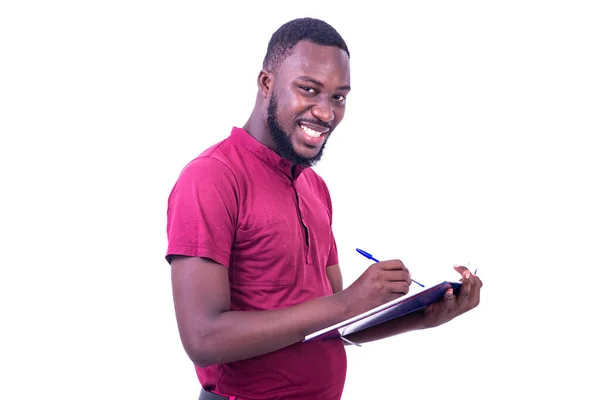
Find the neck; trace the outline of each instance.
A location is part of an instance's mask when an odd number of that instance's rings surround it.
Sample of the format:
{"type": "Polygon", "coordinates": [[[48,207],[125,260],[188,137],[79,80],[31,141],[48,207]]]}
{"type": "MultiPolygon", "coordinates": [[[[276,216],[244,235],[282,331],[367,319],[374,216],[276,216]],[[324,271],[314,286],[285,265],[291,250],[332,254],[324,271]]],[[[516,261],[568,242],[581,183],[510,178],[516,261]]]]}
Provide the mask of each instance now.
{"type": "Polygon", "coordinates": [[[267,125],[266,116],[260,115],[259,116],[255,108],[247,121],[242,128],[257,140],[272,150],[276,152],[276,146],[269,132],[268,123],[267,125]]]}

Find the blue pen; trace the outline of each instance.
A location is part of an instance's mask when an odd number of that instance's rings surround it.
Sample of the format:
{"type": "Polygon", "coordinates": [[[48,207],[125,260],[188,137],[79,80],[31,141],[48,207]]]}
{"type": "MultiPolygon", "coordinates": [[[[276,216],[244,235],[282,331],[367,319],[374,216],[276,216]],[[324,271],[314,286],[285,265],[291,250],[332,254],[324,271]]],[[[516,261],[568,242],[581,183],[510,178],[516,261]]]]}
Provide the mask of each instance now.
{"type": "MultiPolygon", "coordinates": [[[[357,248],[355,250],[368,259],[372,260],[376,262],[378,262],[380,261],[375,258],[369,253],[361,249],[357,248]]],[[[425,286],[411,278],[411,281],[424,288],[425,286]]]]}

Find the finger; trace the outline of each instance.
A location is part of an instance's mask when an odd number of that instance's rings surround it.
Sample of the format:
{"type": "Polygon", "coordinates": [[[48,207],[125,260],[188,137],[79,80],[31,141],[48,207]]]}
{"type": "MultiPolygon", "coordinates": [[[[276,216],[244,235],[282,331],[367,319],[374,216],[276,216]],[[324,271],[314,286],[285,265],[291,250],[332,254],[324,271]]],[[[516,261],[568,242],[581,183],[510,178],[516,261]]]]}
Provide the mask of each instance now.
{"type": "Polygon", "coordinates": [[[461,300],[468,300],[471,294],[474,278],[474,277],[470,272],[469,270],[465,268],[462,273],[462,281],[461,279],[462,285],[460,289],[459,296],[460,301],[461,300]]]}
{"type": "Polygon", "coordinates": [[[477,277],[473,275],[473,279],[472,294],[471,293],[472,301],[472,307],[476,307],[480,302],[480,293],[482,285],[482,284],[481,280],[477,277]]]}
{"type": "Polygon", "coordinates": [[[409,283],[404,281],[400,281],[396,282],[389,282],[387,287],[388,287],[389,292],[396,294],[405,295],[409,292],[409,283]]]}
{"type": "Polygon", "coordinates": [[[459,265],[455,265],[454,268],[454,269],[462,275],[467,271],[469,271],[467,267],[459,265]]]}
{"type": "Polygon", "coordinates": [[[452,288],[450,288],[446,290],[444,296],[444,300],[449,301],[453,300],[455,296],[452,288]]]}
{"type": "Polygon", "coordinates": [[[382,269],[387,270],[408,270],[405,266],[401,260],[386,260],[388,261],[383,261],[379,263],[378,263],[381,267],[382,269]]]}
{"type": "Polygon", "coordinates": [[[411,282],[410,274],[409,271],[405,270],[387,270],[382,272],[382,274],[383,278],[387,281],[394,282],[400,281],[411,282]]]}

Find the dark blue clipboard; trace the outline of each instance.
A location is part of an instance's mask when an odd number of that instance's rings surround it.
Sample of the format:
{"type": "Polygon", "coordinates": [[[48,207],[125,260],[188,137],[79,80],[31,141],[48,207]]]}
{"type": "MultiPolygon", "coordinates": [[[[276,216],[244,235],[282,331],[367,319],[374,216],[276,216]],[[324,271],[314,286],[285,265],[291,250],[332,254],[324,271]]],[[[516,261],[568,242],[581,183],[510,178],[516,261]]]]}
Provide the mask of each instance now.
{"type": "Polygon", "coordinates": [[[424,289],[411,295],[410,294],[387,303],[359,315],[313,333],[306,336],[303,342],[317,340],[337,338],[369,328],[418,310],[438,301],[443,297],[446,290],[452,287],[455,295],[460,291],[461,283],[457,282],[444,281],[436,285],[424,289]]]}

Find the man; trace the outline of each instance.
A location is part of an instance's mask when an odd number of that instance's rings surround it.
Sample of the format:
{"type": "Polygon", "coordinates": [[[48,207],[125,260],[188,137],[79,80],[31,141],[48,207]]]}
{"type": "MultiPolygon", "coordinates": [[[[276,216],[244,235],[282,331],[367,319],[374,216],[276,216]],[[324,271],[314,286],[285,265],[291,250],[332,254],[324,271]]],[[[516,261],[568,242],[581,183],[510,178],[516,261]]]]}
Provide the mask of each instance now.
{"type": "MultiPolygon", "coordinates": [[[[343,340],[321,340],[301,343],[306,335],[356,315],[408,293],[411,281],[409,271],[399,259],[374,263],[353,283],[344,290],[332,227],[332,204],[326,184],[310,167],[318,161],[328,139],[343,118],[350,87],[349,51],[343,39],[333,27],[320,20],[305,18],[287,22],[272,35],[259,76],[255,107],[243,128],[234,127],[229,137],[206,150],[184,168],[169,197],[167,259],[171,265],[174,302],[178,326],[184,349],[193,362],[202,387],[200,399],[340,399],[347,371],[343,340]]],[[[361,343],[413,330],[438,326],[475,307],[479,302],[481,281],[464,267],[456,267],[464,282],[459,297],[450,290],[442,301],[423,310],[349,336],[348,341],[361,343]]]]}

